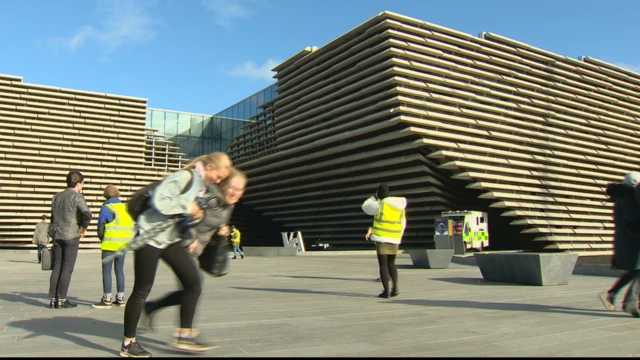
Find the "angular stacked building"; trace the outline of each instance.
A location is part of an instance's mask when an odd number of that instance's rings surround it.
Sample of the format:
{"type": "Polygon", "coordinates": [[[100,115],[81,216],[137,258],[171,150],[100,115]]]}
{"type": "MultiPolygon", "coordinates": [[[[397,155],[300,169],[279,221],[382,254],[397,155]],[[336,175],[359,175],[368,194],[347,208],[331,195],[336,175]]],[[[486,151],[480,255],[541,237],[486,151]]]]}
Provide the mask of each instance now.
{"type": "MultiPolygon", "coordinates": [[[[320,243],[340,248],[372,247],[363,240],[372,219],[359,208],[383,181],[391,186],[391,194],[408,198],[407,227],[402,246],[433,246],[434,218],[447,210],[476,210],[488,212],[490,249],[539,249],[547,247],[583,252],[608,252],[612,247],[613,224],[612,208],[603,191],[607,183],[620,181],[628,171],[637,170],[640,159],[640,74],[588,57],[573,59],[491,33],[474,36],[391,12],[382,12],[323,47],[308,47],[275,67],[277,83],[215,116],[147,109],[146,99],[24,83],[20,77],[0,74],[0,247],[29,248],[33,229],[42,214],[48,213],[52,195],[64,187],[64,175],[71,169],[80,169],[87,178],[84,194],[97,218],[103,187],[111,182],[121,188],[124,200],[139,187],[181,167],[193,154],[218,150],[250,119],[228,149],[235,163],[250,176],[247,191],[232,219],[242,230],[244,245],[282,245],[281,232],[302,232],[307,248],[320,243]],[[184,146],[178,149],[169,138],[184,146]]],[[[94,225],[81,246],[98,247],[94,225]]]]}
{"type": "Polygon", "coordinates": [[[0,248],[24,248],[33,247],[31,241],[35,225],[44,213],[49,215],[52,196],[66,187],[65,178],[69,170],[80,170],[86,178],[83,192],[94,218],[85,238],[81,243],[81,248],[99,248],[95,225],[103,197],[103,190],[106,185],[113,184],[117,186],[125,199],[138,188],[158,179],[183,165],[182,155],[177,148],[145,126],[147,99],[40,85],[23,82],[21,77],[0,74],[0,175],[0,248]]]}
{"type": "Polygon", "coordinates": [[[612,248],[613,223],[611,206],[603,193],[607,183],[620,181],[626,172],[638,169],[640,142],[640,75],[589,57],[573,59],[491,33],[481,33],[479,37],[385,11],[324,46],[306,48],[275,68],[278,94],[229,149],[236,163],[249,174],[250,183],[242,205],[271,220],[272,226],[256,232],[270,235],[269,241],[277,242],[278,231],[302,231],[306,246],[323,243],[352,248],[364,244],[364,235],[372,220],[359,207],[382,181],[390,185],[392,195],[408,197],[407,222],[404,245],[429,246],[433,241],[434,217],[447,210],[479,210],[489,212],[491,249],[537,249],[548,247],[579,251],[606,251],[612,248]]]}

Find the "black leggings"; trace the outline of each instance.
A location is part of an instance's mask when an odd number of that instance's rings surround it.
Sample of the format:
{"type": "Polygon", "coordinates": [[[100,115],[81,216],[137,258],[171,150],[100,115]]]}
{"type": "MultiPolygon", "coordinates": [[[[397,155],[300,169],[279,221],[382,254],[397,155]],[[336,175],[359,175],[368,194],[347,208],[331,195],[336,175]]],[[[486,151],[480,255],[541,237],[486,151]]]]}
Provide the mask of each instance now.
{"type": "MultiPolygon", "coordinates": [[[[178,290],[165,295],[161,298],[157,300],[152,301],[151,303],[147,303],[147,309],[149,312],[153,312],[163,308],[177,305],[181,305],[182,299],[183,290],[178,290]]],[[[202,273],[198,271],[198,276],[201,283],[202,283],[202,273]]],[[[192,258],[192,262],[197,268],[197,265],[192,258]]]]}
{"type": "Polygon", "coordinates": [[[389,293],[389,278],[390,276],[393,283],[393,290],[396,291],[398,290],[398,275],[397,270],[395,264],[396,255],[383,255],[377,254],[380,271],[380,276],[383,287],[385,292],[389,293]]]}
{"type": "Polygon", "coordinates": [[[609,291],[609,293],[613,296],[615,296],[623,287],[629,283],[635,278],[636,274],[640,272],[640,270],[630,270],[632,271],[628,271],[623,274],[609,291]]]}
{"type": "Polygon", "coordinates": [[[128,338],[136,337],[136,329],[147,298],[153,285],[160,257],[173,270],[184,288],[175,295],[179,299],[180,307],[180,328],[191,329],[198,300],[201,293],[200,281],[197,268],[182,245],[178,241],[164,249],[160,249],[147,245],[135,252],[134,259],[134,288],[125,308],[124,323],[124,336],[128,338]]]}

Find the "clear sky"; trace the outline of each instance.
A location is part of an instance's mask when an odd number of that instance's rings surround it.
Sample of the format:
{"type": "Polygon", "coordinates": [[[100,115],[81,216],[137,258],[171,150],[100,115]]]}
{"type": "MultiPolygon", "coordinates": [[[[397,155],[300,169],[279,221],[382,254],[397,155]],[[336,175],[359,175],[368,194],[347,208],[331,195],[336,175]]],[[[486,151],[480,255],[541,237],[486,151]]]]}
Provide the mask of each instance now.
{"type": "Polygon", "coordinates": [[[640,20],[640,0],[486,0],[480,1],[460,0],[58,0],[0,0],[0,73],[23,76],[25,82],[143,97],[147,98],[151,107],[210,114],[216,113],[273,83],[271,68],[308,46],[322,46],[384,10],[389,10],[477,36],[482,31],[492,32],[570,57],[591,56],[640,71],[640,20]]]}

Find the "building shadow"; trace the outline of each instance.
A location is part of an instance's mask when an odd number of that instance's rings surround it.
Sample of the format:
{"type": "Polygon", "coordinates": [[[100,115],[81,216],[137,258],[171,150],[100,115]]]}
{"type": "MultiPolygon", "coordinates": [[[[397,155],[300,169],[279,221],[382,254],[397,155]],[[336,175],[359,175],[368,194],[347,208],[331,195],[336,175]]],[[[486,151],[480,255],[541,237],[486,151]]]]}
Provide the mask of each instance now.
{"type": "MultiPolygon", "coordinates": [[[[47,293],[16,292],[11,293],[0,293],[0,300],[7,302],[20,303],[32,306],[39,307],[49,307],[50,300],[47,293]]],[[[75,297],[69,296],[67,298],[70,302],[79,304],[84,305],[90,306],[94,303],[87,301],[79,299],[75,297]]]]}
{"type": "Polygon", "coordinates": [[[424,268],[414,266],[413,264],[396,264],[396,268],[399,269],[404,269],[421,270],[429,270],[424,268]]]}
{"type": "Polygon", "coordinates": [[[461,300],[444,300],[410,299],[405,300],[401,299],[388,300],[388,303],[420,306],[465,308],[508,311],[524,311],[542,313],[556,313],[589,316],[618,318],[631,315],[620,312],[615,313],[604,310],[596,310],[580,308],[574,308],[561,306],[518,303],[488,302],[461,300]]]}
{"type": "Polygon", "coordinates": [[[32,306],[39,307],[49,307],[49,301],[48,294],[44,293],[16,292],[11,293],[0,293],[0,300],[5,301],[3,302],[21,303],[32,306]]]}
{"type": "MultiPolygon", "coordinates": [[[[28,335],[20,336],[17,341],[28,341],[33,338],[41,336],[45,336],[68,341],[86,348],[97,350],[106,353],[102,356],[113,355],[119,355],[121,343],[123,339],[123,326],[122,322],[114,323],[86,317],[70,316],[58,316],[49,318],[38,318],[13,321],[6,324],[7,327],[21,329],[30,333],[28,335]],[[101,343],[96,343],[86,339],[87,336],[104,338],[108,345],[106,346],[101,343]]],[[[145,347],[157,351],[164,351],[162,346],[166,343],[139,337],[144,344],[145,347]],[[152,344],[159,344],[159,346],[152,344]]]]}
{"type": "Polygon", "coordinates": [[[328,295],[334,295],[350,297],[357,297],[370,298],[374,297],[377,298],[377,295],[369,295],[358,293],[339,292],[325,291],[314,290],[304,289],[292,289],[270,288],[259,288],[245,287],[233,286],[230,288],[241,290],[264,291],[274,292],[291,293],[311,294],[328,295]]]}
{"type": "Polygon", "coordinates": [[[301,279],[311,279],[328,280],[332,280],[355,281],[359,281],[368,282],[375,281],[375,279],[371,278],[351,278],[339,277],[317,276],[313,276],[291,275],[271,275],[274,277],[283,277],[301,279]]]}
{"type": "MultiPolygon", "coordinates": [[[[504,282],[488,281],[482,278],[477,278],[455,277],[453,278],[431,278],[430,280],[446,282],[458,284],[468,285],[487,286],[522,286],[524,285],[504,282]]],[[[535,286],[534,284],[530,286],[535,286]]]]}
{"type": "Polygon", "coordinates": [[[99,320],[82,317],[72,316],[60,316],[51,318],[40,318],[8,322],[7,326],[24,330],[31,333],[19,340],[27,340],[40,336],[46,336],[68,341],[79,345],[88,348],[102,351],[110,355],[115,355],[119,354],[119,345],[122,340],[122,324],[111,323],[99,320]],[[109,347],[86,340],[83,335],[90,335],[102,337],[109,339],[113,342],[113,346],[109,347]]]}

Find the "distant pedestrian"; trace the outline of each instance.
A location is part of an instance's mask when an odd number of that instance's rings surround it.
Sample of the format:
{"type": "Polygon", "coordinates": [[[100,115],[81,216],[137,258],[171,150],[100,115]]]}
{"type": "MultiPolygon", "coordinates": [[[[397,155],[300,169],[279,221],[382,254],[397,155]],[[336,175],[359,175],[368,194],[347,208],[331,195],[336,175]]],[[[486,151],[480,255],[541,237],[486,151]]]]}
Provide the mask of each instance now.
{"type": "MultiPolygon", "coordinates": [[[[98,236],[101,241],[102,259],[108,258],[125,245],[135,236],[135,222],[128,213],[126,204],[121,202],[119,198],[120,193],[116,186],[112,185],[107,185],[104,190],[103,194],[106,200],[101,207],[98,219],[98,236]]],[[[125,253],[114,256],[113,259],[102,263],[103,297],[98,303],[91,305],[95,308],[103,309],[110,308],[114,305],[121,307],[125,305],[124,293],[125,289],[125,276],[124,271],[125,253]],[[112,302],[111,292],[112,290],[112,271],[115,271],[116,276],[117,290],[115,301],[112,302]]]]}
{"type": "Polygon", "coordinates": [[[640,205],[635,201],[634,190],[640,179],[640,173],[634,171],[627,173],[622,183],[609,183],[606,189],[606,193],[614,203],[613,212],[615,230],[614,237],[614,244],[613,267],[626,271],[609,290],[599,294],[604,306],[611,311],[615,310],[615,298],[618,292],[627,284],[632,283],[626,292],[621,309],[635,317],[640,317],[640,313],[638,295],[640,275],[640,205]]]}
{"type": "Polygon", "coordinates": [[[365,237],[368,241],[370,240],[376,242],[376,249],[378,260],[382,285],[384,290],[378,296],[382,298],[387,298],[399,295],[398,286],[398,276],[397,269],[395,265],[395,259],[406,225],[405,209],[407,204],[406,198],[402,197],[389,197],[389,187],[385,184],[381,184],[378,189],[375,196],[372,196],[365,201],[362,206],[363,211],[368,215],[374,216],[373,226],[369,230],[365,237]],[[389,280],[390,276],[394,287],[389,292],[389,280]]]}
{"type": "Polygon", "coordinates": [[[244,254],[240,249],[240,242],[241,234],[239,230],[237,229],[235,225],[231,225],[231,240],[233,248],[234,255],[232,259],[236,259],[237,257],[236,253],[240,253],[241,259],[244,259],[244,254]]]}
{"type": "Polygon", "coordinates": [[[36,245],[37,253],[38,264],[40,264],[42,259],[42,252],[47,246],[50,240],[50,237],[48,232],[49,228],[49,224],[47,221],[48,218],[47,215],[42,215],[41,220],[36,226],[33,235],[32,242],[36,245]]]}
{"type": "Polygon", "coordinates": [[[51,202],[51,229],[50,233],[53,239],[53,263],[49,290],[50,308],[71,308],[77,306],[66,299],[78,252],[80,239],[84,237],[92,217],[91,213],[81,192],[84,185],[84,176],[78,171],[70,171],[66,177],[67,189],[54,195],[51,202]]]}

